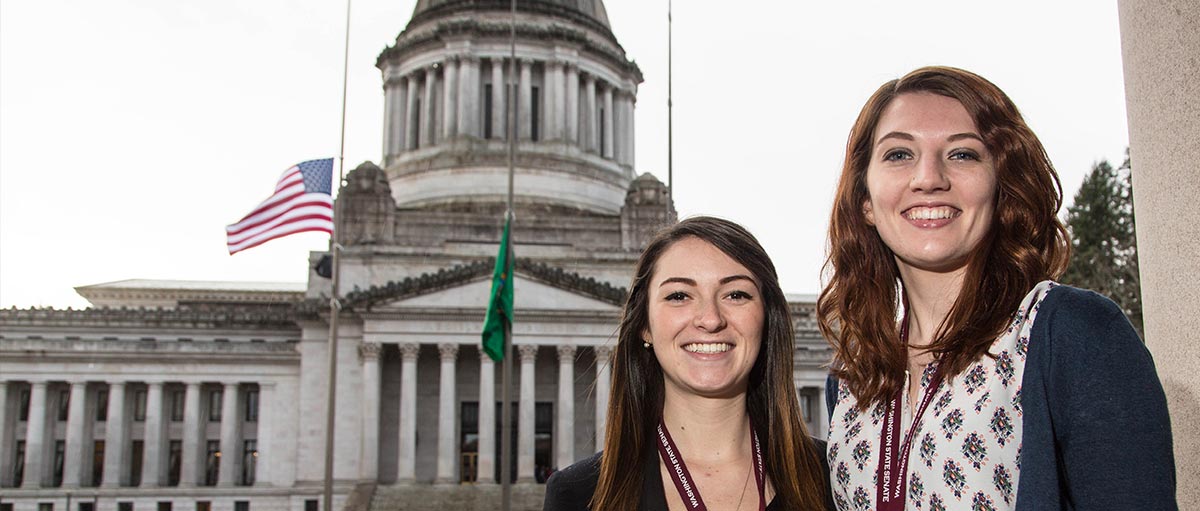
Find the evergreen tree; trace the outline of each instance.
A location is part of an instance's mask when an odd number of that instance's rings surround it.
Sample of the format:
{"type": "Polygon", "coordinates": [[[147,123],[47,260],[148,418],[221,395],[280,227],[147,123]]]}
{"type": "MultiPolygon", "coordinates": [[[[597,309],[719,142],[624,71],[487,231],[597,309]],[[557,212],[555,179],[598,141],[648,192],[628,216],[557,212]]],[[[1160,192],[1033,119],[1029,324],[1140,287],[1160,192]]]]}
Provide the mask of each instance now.
{"type": "Polygon", "coordinates": [[[1142,312],[1140,296],[1140,280],[1137,253],[1130,161],[1127,150],[1124,162],[1120,168],[1114,168],[1106,161],[1096,163],[1076,194],[1073,205],[1068,209],[1067,225],[1072,237],[1073,256],[1067,271],[1062,278],[1063,283],[1093,290],[1112,298],[1124,311],[1140,335],[1142,331],[1142,312]]]}

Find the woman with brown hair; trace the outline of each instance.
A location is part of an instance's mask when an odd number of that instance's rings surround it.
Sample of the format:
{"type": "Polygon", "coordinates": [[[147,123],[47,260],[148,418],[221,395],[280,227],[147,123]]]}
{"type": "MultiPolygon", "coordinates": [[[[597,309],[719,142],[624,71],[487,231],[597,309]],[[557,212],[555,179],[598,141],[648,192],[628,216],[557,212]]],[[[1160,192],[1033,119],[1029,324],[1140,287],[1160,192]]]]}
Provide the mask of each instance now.
{"type": "Polygon", "coordinates": [[[1056,214],[1061,204],[1061,187],[1047,154],[1010,99],[994,85],[974,73],[947,67],[926,67],[882,85],[866,103],[852,129],[830,223],[829,280],[818,301],[819,325],[836,352],[827,394],[831,420],[828,453],[835,504],[841,510],[1048,509],[1175,509],[1173,455],[1165,398],[1148,351],[1117,306],[1102,296],[1052,282],[1066,268],[1070,250],[1067,233],[1056,214]]]}
{"type": "Polygon", "coordinates": [[[828,488],[821,447],[809,437],[800,417],[793,377],[794,337],[787,304],[772,263],[756,239],[738,224],[710,217],[694,217],[667,228],[648,244],[637,265],[620,323],[612,363],[612,382],[604,451],[554,474],[546,484],[545,511],[714,510],[809,510],[826,508],[828,488]]]}

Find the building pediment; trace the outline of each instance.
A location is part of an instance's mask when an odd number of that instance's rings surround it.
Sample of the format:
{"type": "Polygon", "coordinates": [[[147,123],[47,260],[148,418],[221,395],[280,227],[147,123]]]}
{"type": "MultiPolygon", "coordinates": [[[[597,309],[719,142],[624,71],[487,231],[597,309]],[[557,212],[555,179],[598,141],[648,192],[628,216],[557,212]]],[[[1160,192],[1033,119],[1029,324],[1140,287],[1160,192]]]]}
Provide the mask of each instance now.
{"type": "MultiPolygon", "coordinates": [[[[400,308],[485,308],[491,292],[491,279],[496,259],[490,258],[468,264],[456,266],[352,292],[346,295],[345,306],[361,312],[400,308]]],[[[517,259],[514,282],[515,306],[520,310],[541,310],[616,311],[623,304],[626,290],[592,278],[526,259],[517,259]]]]}

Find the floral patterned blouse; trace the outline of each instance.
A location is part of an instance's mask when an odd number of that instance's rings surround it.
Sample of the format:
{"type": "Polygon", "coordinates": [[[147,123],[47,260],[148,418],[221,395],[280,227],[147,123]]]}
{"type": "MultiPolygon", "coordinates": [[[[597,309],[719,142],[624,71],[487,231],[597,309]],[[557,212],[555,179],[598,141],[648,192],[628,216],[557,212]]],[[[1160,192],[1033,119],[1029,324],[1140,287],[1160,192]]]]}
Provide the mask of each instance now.
{"type": "MultiPolygon", "coordinates": [[[[961,374],[943,380],[916,430],[909,455],[906,510],[939,511],[950,509],[993,510],[1010,510],[1014,508],[1020,466],[1022,417],[1021,406],[1021,386],[1029,344],[1030,331],[1042,300],[1055,283],[1045,280],[1026,295],[1006,331],[988,349],[992,357],[983,357],[961,374]]],[[[857,401],[844,381],[838,385],[836,403],[832,413],[827,451],[834,501],[839,511],[868,511],[876,508],[876,472],[886,405],[880,404],[860,413],[855,407],[857,401]]],[[[907,387],[902,397],[901,440],[912,425],[912,414],[907,387]]],[[[936,371],[935,361],[926,368],[920,381],[922,396],[936,371]]]]}

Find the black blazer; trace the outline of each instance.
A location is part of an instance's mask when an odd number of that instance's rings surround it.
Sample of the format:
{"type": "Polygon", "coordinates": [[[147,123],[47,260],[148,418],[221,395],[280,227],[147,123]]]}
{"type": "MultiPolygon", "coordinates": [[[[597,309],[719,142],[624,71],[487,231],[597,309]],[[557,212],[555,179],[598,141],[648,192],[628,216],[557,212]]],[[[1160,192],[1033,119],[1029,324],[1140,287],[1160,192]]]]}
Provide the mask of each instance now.
{"type": "MultiPolygon", "coordinates": [[[[596,454],[556,472],[547,481],[543,511],[588,511],[588,504],[598,483],[601,453],[596,454]]],[[[659,458],[657,449],[650,449],[648,458],[642,461],[643,485],[638,511],[667,511],[668,507],[666,501],[659,466],[659,458]]],[[[826,508],[832,510],[833,506],[828,479],[829,473],[825,454],[827,445],[824,441],[813,439],[820,455],[825,494],[826,508]]],[[[784,510],[780,503],[773,501],[766,506],[767,511],[808,511],[806,510],[784,510]]],[[[636,464],[631,463],[631,469],[635,468],[636,464]]]]}

